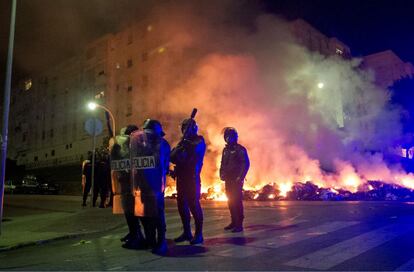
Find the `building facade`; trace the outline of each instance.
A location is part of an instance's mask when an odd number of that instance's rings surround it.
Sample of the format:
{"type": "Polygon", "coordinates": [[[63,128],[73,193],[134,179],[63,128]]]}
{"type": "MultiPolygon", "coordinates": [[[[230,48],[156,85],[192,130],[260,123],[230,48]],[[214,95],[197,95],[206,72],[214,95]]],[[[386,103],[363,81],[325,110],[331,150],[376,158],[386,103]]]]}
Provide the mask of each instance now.
{"type": "MultiPolygon", "coordinates": [[[[35,77],[25,80],[13,91],[11,108],[9,157],[17,160],[18,165],[24,165],[29,169],[71,164],[79,164],[87,155],[88,150],[92,150],[92,137],[84,130],[85,123],[89,118],[98,117],[104,125],[104,132],[97,137],[97,146],[105,146],[109,136],[104,111],[98,108],[95,112],[88,111],[86,106],[89,101],[94,100],[110,109],[116,121],[116,132],[130,123],[139,124],[149,117],[162,119],[166,130],[175,124],[177,117],[163,115],[162,104],[162,95],[167,86],[172,89],[180,84],[189,75],[197,57],[203,53],[196,50],[181,50],[174,46],[174,33],[163,31],[157,22],[144,22],[130,25],[117,33],[108,34],[88,44],[84,51],[73,57],[35,77]],[[144,103],[147,99],[152,103],[144,103]]],[[[316,51],[324,55],[338,55],[344,58],[351,58],[350,48],[336,38],[329,38],[303,20],[297,20],[290,23],[291,30],[298,42],[312,51],[316,51]]]]}
{"type": "Polygon", "coordinates": [[[375,77],[375,81],[377,85],[381,87],[386,88],[390,87],[394,82],[399,80],[405,77],[414,77],[414,66],[409,62],[405,62],[398,57],[394,52],[390,50],[384,51],[365,56],[363,58],[363,68],[373,71],[375,77]]]}

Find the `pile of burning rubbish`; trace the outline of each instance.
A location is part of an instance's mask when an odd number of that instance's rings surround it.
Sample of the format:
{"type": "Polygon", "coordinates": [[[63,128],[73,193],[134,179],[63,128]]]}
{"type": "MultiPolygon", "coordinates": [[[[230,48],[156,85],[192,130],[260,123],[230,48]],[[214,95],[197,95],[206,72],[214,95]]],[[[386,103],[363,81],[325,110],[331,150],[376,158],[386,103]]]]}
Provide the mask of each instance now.
{"type": "MultiPolygon", "coordinates": [[[[300,182],[294,183],[290,189],[284,194],[279,190],[277,185],[266,185],[259,190],[244,190],[243,193],[244,200],[264,201],[279,200],[293,200],[316,201],[414,201],[414,190],[409,189],[395,184],[390,184],[380,181],[369,181],[359,187],[356,192],[352,192],[342,189],[324,188],[320,187],[309,181],[304,183],[300,182]]],[[[226,200],[225,197],[217,197],[217,190],[216,192],[212,186],[207,192],[202,194],[200,198],[207,200],[226,200]]]]}

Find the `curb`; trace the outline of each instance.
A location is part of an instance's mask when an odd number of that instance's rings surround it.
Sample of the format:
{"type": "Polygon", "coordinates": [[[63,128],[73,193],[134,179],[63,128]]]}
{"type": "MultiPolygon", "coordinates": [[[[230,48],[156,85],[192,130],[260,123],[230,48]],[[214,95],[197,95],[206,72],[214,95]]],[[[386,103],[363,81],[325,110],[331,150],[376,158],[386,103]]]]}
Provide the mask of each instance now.
{"type": "Polygon", "coordinates": [[[18,243],[17,245],[8,246],[4,247],[0,247],[0,253],[3,252],[18,249],[25,247],[37,245],[41,245],[46,244],[57,241],[79,237],[86,235],[96,234],[102,232],[111,231],[121,227],[125,225],[125,223],[106,229],[102,230],[79,233],[69,234],[42,240],[27,242],[18,243]]]}

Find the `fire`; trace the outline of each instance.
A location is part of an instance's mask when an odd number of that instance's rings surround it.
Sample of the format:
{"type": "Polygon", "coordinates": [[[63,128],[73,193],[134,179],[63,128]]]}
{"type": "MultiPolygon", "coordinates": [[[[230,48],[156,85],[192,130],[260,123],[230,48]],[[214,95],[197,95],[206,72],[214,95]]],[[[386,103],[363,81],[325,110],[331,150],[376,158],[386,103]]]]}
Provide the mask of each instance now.
{"type": "Polygon", "coordinates": [[[286,197],[288,192],[291,191],[292,184],[290,183],[281,183],[283,184],[279,184],[280,196],[286,197]]]}

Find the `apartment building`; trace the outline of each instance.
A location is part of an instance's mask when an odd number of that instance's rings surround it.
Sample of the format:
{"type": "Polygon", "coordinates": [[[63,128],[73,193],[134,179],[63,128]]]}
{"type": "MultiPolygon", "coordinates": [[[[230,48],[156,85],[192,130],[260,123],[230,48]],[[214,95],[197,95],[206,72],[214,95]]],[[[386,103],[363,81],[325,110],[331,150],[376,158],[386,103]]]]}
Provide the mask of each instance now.
{"type": "MultiPolygon", "coordinates": [[[[197,57],[203,54],[195,49],[189,49],[184,52],[174,45],[174,33],[162,30],[157,22],[147,22],[143,21],[129,25],[119,32],[105,35],[87,45],[84,51],[39,75],[22,81],[21,85],[13,91],[11,110],[9,157],[30,169],[62,165],[77,164],[86,157],[87,151],[92,149],[92,137],[84,130],[85,123],[89,118],[98,117],[104,125],[104,132],[97,137],[97,146],[105,146],[109,136],[103,109],[98,109],[93,112],[87,110],[86,104],[92,100],[110,109],[114,116],[117,130],[131,123],[138,124],[149,117],[162,119],[166,130],[176,125],[176,119],[182,117],[165,115],[162,107],[162,94],[167,90],[179,85],[189,75],[197,57]]],[[[335,38],[328,38],[302,19],[291,22],[292,31],[300,43],[312,50],[327,55],[335,54],[345,58],[350,58],[350,48],[335,38]]]]}
{"type": "Polygon", "coordinates": [[[402,78],[407,77],[414,77],[414,66],[409,62],[405,62],[398,57],[391,49],[384,51],[368,55],[363,57],[363,67],[366,69],[371,69],[374,73],[376,84],[384,88],[390,87],[394,82],[402,78]]]}

